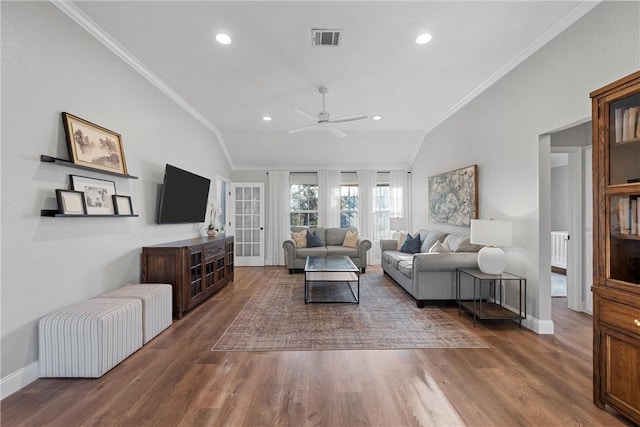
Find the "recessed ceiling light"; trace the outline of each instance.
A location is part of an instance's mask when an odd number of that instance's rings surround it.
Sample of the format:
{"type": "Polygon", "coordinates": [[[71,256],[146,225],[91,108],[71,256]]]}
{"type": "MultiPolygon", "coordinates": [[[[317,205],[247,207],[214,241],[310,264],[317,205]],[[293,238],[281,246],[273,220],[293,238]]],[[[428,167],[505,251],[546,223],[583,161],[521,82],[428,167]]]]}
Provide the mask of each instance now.
{"type": "Polygon", "coordinates": [[[216,39],[220,44],[227,45],[231,43],[231,39],[229,35],[222,33],[220,33],[216,35],[216,39]]]}
{"type": "Polygon", "coordinates": [[[372,120],[377,121],[382,119],[382,116],[378,115],[375,116],[374,117],[373,115],[372,120]]]}
{"type": "Polygon", "coordinates": [[[416,43],[419,44],[425,44],[431,41],[432,37],[430,34],[426,33],[419,35],[416,40],[416,43]]]}
{"type": "Polygon", "coordinates": [[[269,116],[263,116],[262,119],[264,121],[270,121],[273,119],[269,116]]]}

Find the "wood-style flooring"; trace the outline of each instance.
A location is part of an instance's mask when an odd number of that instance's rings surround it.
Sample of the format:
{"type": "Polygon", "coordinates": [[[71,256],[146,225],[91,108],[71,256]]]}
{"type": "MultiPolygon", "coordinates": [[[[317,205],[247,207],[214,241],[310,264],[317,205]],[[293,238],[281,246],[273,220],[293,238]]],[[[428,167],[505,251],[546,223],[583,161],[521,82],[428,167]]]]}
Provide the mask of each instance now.
{"type": "MultiPolygon", "coordinates": [[[[1,426],[240,426],[301,425],[448,426],[624,426],[633,425],[610,410],[600,410],[592,404],[592,320],[590,316],[567,310],[565,298],[552,299],[556,335],[538,335],[510,321],[480,321],[474,330],[493,347],[488,349],[448,349],[268,352],[210,352],[211,347],[262,282],[266,267],[242,267],[235,270],[235,281],[184,317],[100,379],[40,379],[1,401],[1,426]]],[[[443,308],[453,318],[473,329],[471,318],[467,313],[459,316],[455,307],[443,308]]],[[[366,274],[383,275],[380,267],[369,267],[366,274]]],[[[407,296],[407,305],[416,303],[407,296]]]]}

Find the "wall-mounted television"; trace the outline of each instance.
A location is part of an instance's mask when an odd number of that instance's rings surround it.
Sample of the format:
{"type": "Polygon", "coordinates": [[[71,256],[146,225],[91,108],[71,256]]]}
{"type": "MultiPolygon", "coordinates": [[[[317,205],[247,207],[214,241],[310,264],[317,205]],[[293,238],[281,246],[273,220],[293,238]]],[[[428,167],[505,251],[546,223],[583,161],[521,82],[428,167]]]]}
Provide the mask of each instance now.
{"type": "Polygon", "coordinates": [[[210,184],[210,179],[192,173],[166,163],[164,179],[160,200],[157,219],[157,224],[199,223],[205,221],[210,184]]]}

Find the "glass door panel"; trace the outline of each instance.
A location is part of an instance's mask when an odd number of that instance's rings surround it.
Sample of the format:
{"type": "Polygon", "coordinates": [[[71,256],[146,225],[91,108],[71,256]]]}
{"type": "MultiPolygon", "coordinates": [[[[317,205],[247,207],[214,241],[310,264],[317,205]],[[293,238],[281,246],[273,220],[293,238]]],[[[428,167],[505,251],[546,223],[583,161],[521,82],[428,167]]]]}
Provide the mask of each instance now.
{"type": "Polygon", "coordinates": [[[234,232],[235,242],[235,265],[240,266],[264,266],[264,235],[263,231],[264,215],[264,183],[234,183],[235,190],[233,192],[236,199],[233,204],[235,207],[235,228],[234,232]]]}

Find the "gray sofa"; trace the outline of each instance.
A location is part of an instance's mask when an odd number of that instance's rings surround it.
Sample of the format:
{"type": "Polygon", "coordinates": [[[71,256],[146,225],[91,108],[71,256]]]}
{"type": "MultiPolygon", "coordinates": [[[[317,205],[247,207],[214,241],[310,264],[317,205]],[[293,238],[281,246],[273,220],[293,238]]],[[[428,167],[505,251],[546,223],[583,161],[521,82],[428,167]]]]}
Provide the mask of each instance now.
{"type": "MultiPolygon", "coordinates": [[[[416,300],[418,307],[423,307],[428,303],[448,302],[456,300],[456,268],[478,268],[477,259],[477,251],[482,247],[469,244],[468,236],[457,234],[450,234],[434,230],[427,230],[419,229],[421,244],[420,253],[412,254],[401,252],[397,249],[398,242],[394,239],[384,239],[380,241],[381,251],[381,262],[384,273],[390,276],[416,300]],[[428,253],[430,249],[437,240],[451,246],[452,252],[428,253]]],[[[462,299],[469,299],[473,298],[473,286],[465,284],[462,288],[462,299]]]]}
{"type": "MultiPolygon", "coordinates": [[[[347,230],[357,231],[357,228],[327,228],[319,227],[317,228],[307,228],[310,232],[316,232],[322,242],[322,246],[314,247],[298,248],[293,239],[288,239],[283,242],[283,248],[285,252],[285,262],[290,274],[297,270],[304,269],[307,256],[349,256],[356,266],[360,268],[363,274],[366,270],[367,262],[367,251],[372,248],[371,240],[359,236],[357,248],[346,247],[342,246],[347,230]]],[[[304,227],[293,227],[292,231],[296,232],[304,230],[308,230],[304,227]]]]}

